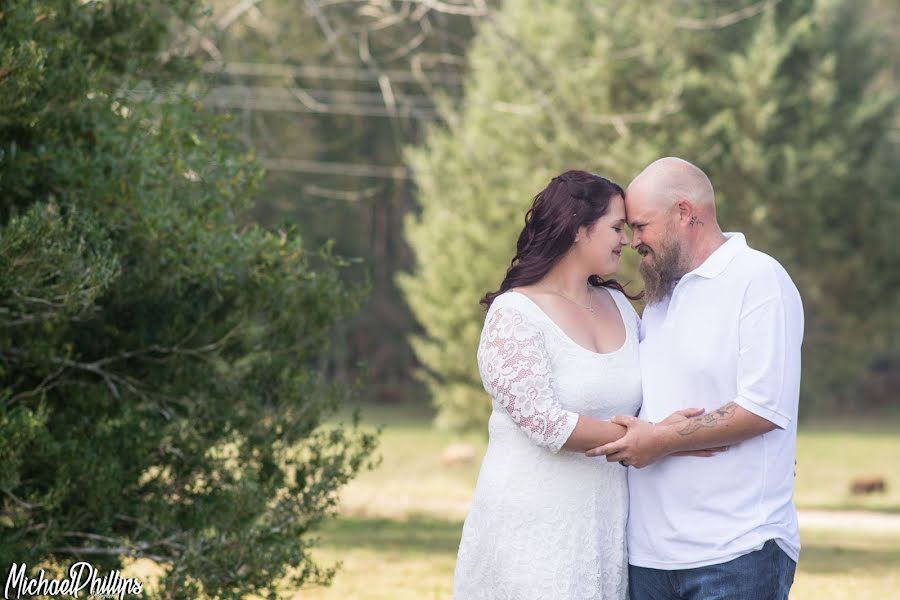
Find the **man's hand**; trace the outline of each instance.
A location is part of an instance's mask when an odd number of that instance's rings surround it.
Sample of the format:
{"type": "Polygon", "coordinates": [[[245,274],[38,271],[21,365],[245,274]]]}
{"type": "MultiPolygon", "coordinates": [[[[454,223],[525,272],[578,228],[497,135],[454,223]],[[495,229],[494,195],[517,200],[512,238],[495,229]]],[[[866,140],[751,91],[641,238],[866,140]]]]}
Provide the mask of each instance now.
{"type": "Polygon", "coordinates": [[[627,427],[627,434],[618,440],[586,452],[587,456],[591,457],[606,456],[609,462],[622,462],[626,465],[642,468],[671,453],[663,445],[664,438],[658,432],[669,425],[654,425],[632,416],[616,416],[610,422],[627,427]]]}

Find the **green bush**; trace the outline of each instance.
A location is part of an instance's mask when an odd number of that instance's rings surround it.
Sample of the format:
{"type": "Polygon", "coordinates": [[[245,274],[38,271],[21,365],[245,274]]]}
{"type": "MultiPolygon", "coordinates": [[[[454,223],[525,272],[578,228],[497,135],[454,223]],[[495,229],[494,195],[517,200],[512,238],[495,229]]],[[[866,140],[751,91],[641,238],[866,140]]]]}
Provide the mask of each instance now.
{"type": "Polygon", "coordinates": [[[346,263],[326,249],[310,252],[289,227],[272,233],[252,224],[246,216],[262,173],[240,144],[227,121],[202,110],[186,93],[195,80],[190,57],[178,54],[175,36],[199,14],[193,2],[12,1],[0,10],[0,306],[0,564],[88,561],[99,567],[118,568],[125,556],[154,558],[166,568],[159,594],[165,598],[242,597],[249,592],[266,593],[288,573],[292,584],[329,579],[330,573],[309,558],[310,532],[336,504],[335,491],[363,467],[375,440],[354,426],[321,425],[349,392],[320,374],[319,361],[336,320],[356,310],[361,291],[342,285],[339,275],[346,263]]]}

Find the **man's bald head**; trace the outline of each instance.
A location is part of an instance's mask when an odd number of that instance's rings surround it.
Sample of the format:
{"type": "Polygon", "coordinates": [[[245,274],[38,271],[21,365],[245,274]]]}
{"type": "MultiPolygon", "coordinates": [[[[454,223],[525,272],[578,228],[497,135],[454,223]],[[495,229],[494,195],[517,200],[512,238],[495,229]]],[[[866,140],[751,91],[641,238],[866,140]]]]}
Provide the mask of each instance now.
{"type": "Polygon", "coordinates": [[[642,256],[640,272],[644,280],[648,302],[655,303],[668,296],[679,279],[698,264],[699,257],[708,255],[707,250],[723,239],[715,214],[715,201],[713,188],[706,174],[696,166],[682,159],[667,156],[653,162],[638,175],[627,188],[625,197],[626,215],[633,232],[632,245],[642,256]]]}
{"type": "Polygon", "coordinates": [[[645,168],[631,183],[626,191],[626,200],[629,194],[638,195],[646,202],[651,202],[662,208],[667,208],[682,200],[687,200],[700,212],[715,211],[715,199],[713,187],[709,179],[703,171],[688,161],[674,157],[665,157],[655,161],[645,168]]]}

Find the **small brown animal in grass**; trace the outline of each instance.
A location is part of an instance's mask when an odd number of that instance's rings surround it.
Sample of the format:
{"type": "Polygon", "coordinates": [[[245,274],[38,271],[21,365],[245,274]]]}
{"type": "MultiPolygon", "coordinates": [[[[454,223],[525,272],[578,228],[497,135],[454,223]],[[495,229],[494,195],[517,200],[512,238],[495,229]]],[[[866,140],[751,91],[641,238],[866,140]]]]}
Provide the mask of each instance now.
{"type": "Polygon", "coordinates": [[[851,494],[858,495],[877,493],[884,493],[886,490],[886,483],[883,477],[867,477],[854,479],[851,485],[851,494]]]}

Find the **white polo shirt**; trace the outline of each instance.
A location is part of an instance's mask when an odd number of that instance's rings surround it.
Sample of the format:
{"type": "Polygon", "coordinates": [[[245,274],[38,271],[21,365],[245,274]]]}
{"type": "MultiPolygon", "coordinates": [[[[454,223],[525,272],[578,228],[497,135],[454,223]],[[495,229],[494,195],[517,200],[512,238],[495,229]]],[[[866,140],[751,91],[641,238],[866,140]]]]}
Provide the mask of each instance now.
{"type": "Polygon", "coordinates": [[[725,562],[757,549],[772,538],[796,562],[799,554],[799,532],[793,497],[795,448],[800,376],[800,350],[803,332],[803,312],[799,293],[787,273],[775,259],[748,247],[743,234],[733,233],[704,263],[681,279],[667,301],[648,306],[643,313],[640,350],[643,392],[642,419],[658,422],[676,410],[697,406],[711,412],[732,401],[778,426],[773,431],[738,444],[713,457],[667,457],[643,469],[629,469],[630,511],[627,531],[629,560],[632,565],[669,570],[692,568],[725,562]]]}

